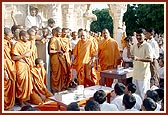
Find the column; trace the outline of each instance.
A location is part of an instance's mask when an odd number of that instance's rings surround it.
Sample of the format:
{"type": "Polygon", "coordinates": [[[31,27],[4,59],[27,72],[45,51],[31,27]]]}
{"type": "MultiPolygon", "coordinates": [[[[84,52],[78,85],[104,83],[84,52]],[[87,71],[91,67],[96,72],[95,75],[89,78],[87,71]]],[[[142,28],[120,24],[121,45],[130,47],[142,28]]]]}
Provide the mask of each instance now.
{"type": "Polygon", "coordinates": [[[75,25],[73,23],[73,18],[74,8],[74,4],[62,4],[62,27],[64,28],[68,28],[73,29],[75,25]]]}
{"type": "Polygon", "coordinates": [[[74,21],[73,22],[75,26],[74,25],[74,30],[77,31],[79,30],[77,29],[84,28],[85,28],[84,23],[83,15],[87,8],[87,5],[85,4],[75,4],[74,7],[75,7],[74,12],[74,21]]]}
{"type": "Polygon", "coordinates": [[[122,28],[123,16],[127,9],[127,5],[125,4],[108,4],[109,8],[110,16],[112,17],[113,21],[113,38],[116,39],[117,43],[118,42],[120,50],[121,48],[122,50],[121,41],[123,32],[121,28],[122,28]]]}
{"type": "Polygon", "coordinates": [[[96,15],[92,13],[92,8],[91,4],[87,4],[87,8],[85,13],[83,14],[84,22],[85,30],[86,28],[89,32],[90,30],[90,26],[92,22],[97,20],[97,16],[96,15]]]}
{"type": "Polygon", "coordinates": [[[49,4],[48,6],[48,10],[49,16],[48,14],[48,19],[51,18],[52,18],[56,21],[55,22],[56,27],[59,27],[57,26],[62,27],[62,13],[61,4],[49,4]]]}

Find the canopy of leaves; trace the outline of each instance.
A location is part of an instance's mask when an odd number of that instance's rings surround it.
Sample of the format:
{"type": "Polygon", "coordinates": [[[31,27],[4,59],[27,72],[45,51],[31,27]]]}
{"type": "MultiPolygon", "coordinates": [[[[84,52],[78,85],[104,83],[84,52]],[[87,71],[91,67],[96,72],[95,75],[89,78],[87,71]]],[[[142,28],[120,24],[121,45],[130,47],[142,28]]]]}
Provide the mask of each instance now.
{"type": "Polygon", "coordinates": [[[91,25],[91,31],[96,32],[100,32],[105,28],[107,28],[112,36],[113,32],[112,34],[113,30],[113,22],[111,16],[109,14],[109,10],[107,9],[103,9],[101,10],[96,10],[92,12],[97,16],[97,21],[92,22],[91,25]]]}
{"type": "MultiPolygon", "coordinates": [[[[125,14],[124,13],[123,21],[125,22],[127,29],[127,36],[132,35],[133,32],[137,30],[137,29],[141,27],[142,28],[154,28],[156,32],[161,33],[165,32],[164,31],[164,4],[131,4],[133,5],[128,4],[127,6],[127,10],[125,14]]],[[[109,14],[109,9],[105,9],[99,10],[97,9],[92,12],[97,16],[97,21],[92,22],[91,27],[91,31],[97,32],[100,31],[100,32],[105,28],[109,29],[112,37],[113,31],[113,21],[110,15],[109,14]]]]}

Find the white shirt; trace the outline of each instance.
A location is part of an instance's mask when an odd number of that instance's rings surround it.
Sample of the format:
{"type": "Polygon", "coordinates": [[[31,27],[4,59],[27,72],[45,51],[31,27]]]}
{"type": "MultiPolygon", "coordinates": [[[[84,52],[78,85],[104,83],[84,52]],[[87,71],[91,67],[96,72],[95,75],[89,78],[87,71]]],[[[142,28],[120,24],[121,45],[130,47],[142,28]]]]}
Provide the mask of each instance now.
{"type": "Polygon", "coordinates": [[[119,111],[116,105],[114,104],[110,104],[106,102],[102,103],[104,104],[100,104],[100,107],[101,111],[119,111]]]}
{"type": "MultiPolygon", "coordinates": [[[[150,79],[151,75],[150,68],[150,62],[134,61],[133,62],[134,66],[133,67],[134,71],[133,72],[133,79],[138,80],[143,80],[147,79],[146,80],[150,79]]],[[[144,41],[138,49],[138,45],[136,44],[133,45],[130,50],[131,54],[132,55],[143,59],[148,58],[152,59],[153,57],[152,49],[150,44],[145,41],[144,41]]]]}
{"type": "Polygon", "coordinates": [[[153,58],[158,59],[159,57],[159,46],[157,42],[153,37],[152,39],[151,39],[147,41],[152,47],[153,54],[153,58]]]}
{"type": "Polygon", "coordinates": [[[50,26],[47,26],[47,27],[49,31],[49,36],[53,37],[52,36],[52,29],[55,27],[51,28],[50,26]]]}
{"type": "Polygon", "coordinates": [[[154,85],[149,89],[151,90],[160,89],[156,86],[154,85]]]}
{"type": "Polygon", "coordinates": [[[157,103],[156,102],[157,106],[155,110],[156,111],[160,111],[161,107],[161,105],[157,103]]]}
{"type": "Polygon", "coordinates": [[[76,40],[71,39],[70,41],[72,48],[73,50],[75,46],[78,42],[79,40],[79,38],[75,39],[76,40]]]}
{"type": "Polygon", "coordinates": [[[123,99],[124,93],[123,95],[117,96],[109,103],[111,104],[115,104],[117,107],[119,111],[124,111],[125,109],[125,107],[123,105],[123,99]]]}
{"type": "Polygon", "coordinates": [[[35,16],[32,16],[30,15],[26,17],[25,22],[25,28],[28,29],[32,27],[33,26],[37,26],[39,28],[43,27],[42,26],[42,19],[39,15],[35,16]]]}
{"type": "Polygon", "coordinates": [[[128,58],[127,53],[127,47],[125,47],[123,51],[122,55],[124,62],[132,62],[132,59],[130,58],[128,58]]]}
{"type": "Polygon", "coordinates": [[[158,72],[160,78],[164,79],[164,67],[159,67],[158,72]]]}
{"type": "Polygon", "coordinates": [[[136,98],[136,102],[133,108],[138,109],[136,110],[140,110],[141,109],[142,101],[141,97],[137,94],[135,93],[131,94],[136,98]]]}

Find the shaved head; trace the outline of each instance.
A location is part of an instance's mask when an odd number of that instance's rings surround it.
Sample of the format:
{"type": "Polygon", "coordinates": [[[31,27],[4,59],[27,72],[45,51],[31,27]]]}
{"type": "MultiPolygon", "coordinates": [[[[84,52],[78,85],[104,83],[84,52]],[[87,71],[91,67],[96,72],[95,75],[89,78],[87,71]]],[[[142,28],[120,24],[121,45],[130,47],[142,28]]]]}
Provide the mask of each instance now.
{"type": "Polygon", "coordinates": [[[105,28],[104,30],[103,28],[102,35],[106,40],[109,36],[110,38],[110,34],[108,30],[108,29],[105,28]]]}

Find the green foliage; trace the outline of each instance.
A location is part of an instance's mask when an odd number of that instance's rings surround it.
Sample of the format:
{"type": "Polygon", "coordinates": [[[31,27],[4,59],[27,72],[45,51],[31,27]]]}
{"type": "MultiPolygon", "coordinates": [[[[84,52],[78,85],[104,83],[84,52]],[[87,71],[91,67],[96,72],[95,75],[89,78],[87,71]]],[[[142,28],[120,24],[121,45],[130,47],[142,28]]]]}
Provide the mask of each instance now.
{"type": "Polygon", "coordinates": [[[127,36],[128,36],[132,35],[135,30],[136,32],[136,30],[138,26],[138,21],[137,23],[138,18],[136,14],[136,12],[137,6],[135,4],[131,5],[128,4],[127,7],[127,12],[125,12],[123,19],[124,23],[125,21],[126,26],[127,36]]]}
{"type": "Polygon", "coordinates": [[[97,9],[93,11],[93,15],[94,13],[97,17],[97,21],[92,22],[91,25],[91,31],[96,32],[102,32],[103,29],[106,28],[109,30],[111,37],[113,33],[113,22],[111,16],[109,14],[109,10],[108,9],[104,9],[100,10],[97,9]]]}
{"type": "MultiPolygon", "coordinates": [[[[127,33],[127,36],[132,35],[133,32],[137,30],[137,29],[141,27],[142,28],[153,28],[157,31],[155,32],[163,33],[164,31],[164,5],[162,4],[134,4],[132,5],[128,4],[127,7],[127,12],[124,14],[123,21],[125,21],[127,33]]],[[[113,22],[111,17],[109,14],[109,9],[105,9],[99,10],[97,9],[92,12],[97,16],[97,21],[92,22],[91,25],[91,31],[97,32],[100,31],[100,32],[105,28],[109,29],[112,37],[113,31],[113,22]]]]}
{"type": "Polygon", "coordinates": [[[151,28],[151,27],[155,29],[157,32],[162,33],[164,32],[164,5],[162,4],[140,4],[139,6],[138,4],[137,12],[139,27],[147,28],[151,28]]]}

